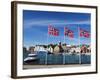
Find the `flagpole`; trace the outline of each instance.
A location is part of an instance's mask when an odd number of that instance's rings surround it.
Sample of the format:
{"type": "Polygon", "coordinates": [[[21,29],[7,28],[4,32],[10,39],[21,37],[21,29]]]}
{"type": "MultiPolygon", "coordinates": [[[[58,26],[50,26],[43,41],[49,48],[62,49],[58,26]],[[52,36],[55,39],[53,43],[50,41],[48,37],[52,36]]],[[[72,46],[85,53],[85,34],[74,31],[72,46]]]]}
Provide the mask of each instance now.
{"type": "MultiPolygon", "coordinates": [[[[45,64],[47,64],[47,60],[48,50],[47,51],[45,60],[45,64]]],[[[48,39],[49,35],[47,31],[47,50],[48,48],[48,39]]],[[[49,30],[48,29],[48,31],[49,31],[49,30]]]]}
{"type": "Polygon", "coordinates": [[[79,38],[78,36],[79,40],[78,38],[79,46],[79,64],[81,64],[81,58],[80,47],[80,29],[78,25],[78,32],[79,38]]]}
{"type": "MultiPolygon", "coordinates": [[[[64,49],[63,58],[63,64],[65,64],[65,51],[64,49]]],[[[64,45],[65,43],[65,26],[64,28],[64,45]]]]}

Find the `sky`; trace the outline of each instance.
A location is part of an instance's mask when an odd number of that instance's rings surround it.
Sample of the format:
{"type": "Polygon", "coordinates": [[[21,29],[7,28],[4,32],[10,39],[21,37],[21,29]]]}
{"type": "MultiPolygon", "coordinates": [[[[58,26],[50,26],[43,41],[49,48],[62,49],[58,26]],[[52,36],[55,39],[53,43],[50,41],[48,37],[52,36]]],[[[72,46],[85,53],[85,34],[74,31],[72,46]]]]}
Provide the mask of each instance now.
{"type": "Polygon", "coordinates": [[[88,38],[80,37],[79,39],[78,27],[88,31],[91,33],[91,23],[90,25],[91,21],[91,14],[89,13],[84,13],[68,12],[57,12],[45,11],[41,11],[27,10],[23,10],[23,44],[24,42],[23,46],[27,47],[32,46],[34,46],[38,44],[40,45],[43,44],[49,44],[51,43],[58,44],[59,41],[63,43],[66,42],[66,44],[73,45],[79,45],[79,40],[80,38],[80,44],[90,44],[91,40],[92,39],[88,38]],[[48,25],[52,25],[53,26],[59,30],[59,36],[52,36],[48,35],[48,25]],[[74,38],[72,39],[66,36],[64,40],[64,27],[66,27],[74,32],[74,38]]]}

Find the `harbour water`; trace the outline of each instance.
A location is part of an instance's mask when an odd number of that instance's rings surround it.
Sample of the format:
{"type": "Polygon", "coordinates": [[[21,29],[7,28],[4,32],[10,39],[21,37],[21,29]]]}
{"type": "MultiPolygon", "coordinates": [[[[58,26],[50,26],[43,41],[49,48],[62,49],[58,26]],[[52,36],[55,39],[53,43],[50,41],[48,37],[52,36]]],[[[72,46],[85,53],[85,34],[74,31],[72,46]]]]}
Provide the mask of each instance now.
{"type": "MultiPolygon", "coordinates": [[[[75,54],[67,54],[67,53],[63,55],[64,54],[48,54],[45,52],[40,52],[36,53],[37,55],[38,61],[34,61],[30,64],[37,65],[60,65],[67,64],[65,65],[72,64],[91,64],[91,55],[87,55],[83,54],[79,55],[75,54]]],[[[24,53],[23,59],[27,58],[28,57],[28,53],[24,53]]],[[[29,64],[31,63],[26,63],[23,61],[24,64],[29,64]]]]}

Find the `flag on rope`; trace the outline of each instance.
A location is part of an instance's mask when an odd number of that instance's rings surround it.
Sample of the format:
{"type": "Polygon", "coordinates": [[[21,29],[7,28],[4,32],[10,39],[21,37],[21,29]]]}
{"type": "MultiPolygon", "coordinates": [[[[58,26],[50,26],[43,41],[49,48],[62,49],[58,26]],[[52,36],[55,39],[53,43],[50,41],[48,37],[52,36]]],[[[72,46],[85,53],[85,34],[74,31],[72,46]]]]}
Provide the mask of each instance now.
{"type": "Polygon", "coordinates": [[[49,25],[48,28],[48,34],[54,36],[59,36],[59,30],[55,28],[51,25],[49,25]]]}
{"type": "Polygon", "coordinates": [[[90,38],[90,33],[88,31],[81,29],[80,30],[80,37],[83,37],[90,38]]]}
{"type": "Polygon", "coordinates": [[[64,27],[64,35],[69,37],[72,38],[74,37],[74,35],[73,31],[69,29],[66,27],[64,27]]]}

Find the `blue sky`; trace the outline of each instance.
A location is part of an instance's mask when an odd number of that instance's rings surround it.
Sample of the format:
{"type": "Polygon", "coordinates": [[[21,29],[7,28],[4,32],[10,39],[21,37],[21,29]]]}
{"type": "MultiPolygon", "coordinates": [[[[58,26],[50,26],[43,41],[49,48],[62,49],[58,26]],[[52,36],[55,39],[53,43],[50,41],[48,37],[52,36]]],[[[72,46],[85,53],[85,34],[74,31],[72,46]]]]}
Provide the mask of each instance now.
{"type": "MultiPolygon", "coordinates": [[[[79,13],[71,12],[73,13],[69,12],[59,12],[43,11],[35,11],[27,10],[23,10],[23,40],[24,46],[28,47],[33,45],[42,44],[54,43],[57,44],[60,40],[63,44],[64,40],[64,27],[66,27],[73,31],[74,33],[74,37],[75,38],[71,39],[66,36],[65,41],[68,44],[77,45],[79,44],[78,40],[79,42],[78,26],[79,27],[90,32],[91,27],[90,23],[91,18],[91,14],[87,13],[79,13]],[[48,25],[51,25],[58,29],[59,29],[60,33],[59,31],[59,36],[56,37],[52,36],[48,36],[48,25]]],[[[80,39],[80,44],[90,44],[91,39],[90,38],[86,38],[82,37],[80,39]]]]}

